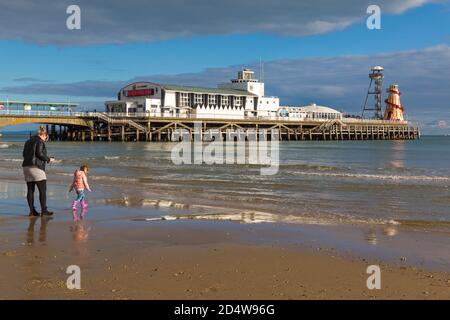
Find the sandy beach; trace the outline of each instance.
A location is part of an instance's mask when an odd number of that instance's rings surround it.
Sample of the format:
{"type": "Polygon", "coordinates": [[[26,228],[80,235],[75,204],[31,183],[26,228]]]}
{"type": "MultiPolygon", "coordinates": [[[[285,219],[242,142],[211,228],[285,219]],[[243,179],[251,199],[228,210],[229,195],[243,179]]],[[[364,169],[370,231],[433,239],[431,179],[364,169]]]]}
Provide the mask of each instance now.
{"type": "Polygon", "coordinates": [[[262,231],[252,226],[219,229],[208,222],[182,222],[168,223],[161,221],[144,224],[134,221],[124,223],[97,219],[80,221],[76,223],[57,215],[52,219],[17,217],[0,220],[1,229],[0,278],[2,285],[0,299],[450,299],[450,274],[445,272],[435,272],[398,263],[386,263],[381,261],[348,255],[331,248],[314,245],[252,244],[247,240],[249,235],[256,238],[262,231]],[[369,290],[366,285],[368,265],[380,265],[382,281],[380,290],[369,290]],[[81,290],[69,290],[66,285],[67,277],[66,270],[69,265],[78,265],[81,270],[81,290]]]}

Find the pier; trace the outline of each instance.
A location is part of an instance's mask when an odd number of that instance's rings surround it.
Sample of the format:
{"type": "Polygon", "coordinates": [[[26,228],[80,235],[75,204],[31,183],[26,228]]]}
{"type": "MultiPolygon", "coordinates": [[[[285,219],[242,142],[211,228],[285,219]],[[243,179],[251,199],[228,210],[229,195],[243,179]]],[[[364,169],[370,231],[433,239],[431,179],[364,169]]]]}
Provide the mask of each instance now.
{"type": "Polygon", "coordinates": [[[227,83],[218,84],[216,88],[161,84],[145,81],[131,83],[117,91],[117,100],[105,102],[105,112],[82,112],[74,111],[79,105],[69,103],[53,102],[0,101],[0,126],[28,123],[46,124],[51,140],[66,141],[133,141],[162,142],[179,141],[183,139],[210,141],[217,139],[224,141],[236,140],[240,141],[262,139],[270,140],[274,132],[277,139],[288,141],[304,141],[320,140],[327,141],[350,140],[412,140],[420,138],[420,130],[403,119],[404,108],[401,104],[399,86],[394,84],[389,87],[389,94],[384,115],[381,111],[383,67],[377,66],[372,68],[371,79],[364,106],[364,111],[376,110],[372,118],[366,119],[362,117],[354,118],[348,117],[342,112],[329,107],[312,104],[298,107],[282,106],[278,97],[265,95],[264,82],[254,78],[254,72],[249,69],[240,70],[236,78],[227,83]],[[373,108],[367,105],[369,96],[375,94],[375,104],[373,108]],[[375,88],[371,90],[372,82],[375,82],[375,88]]]}
{"type": "Polygon", "coordinates": [[[130,114],[118,113],[51,111],[0,110],[0,127],[10,125],[28,123],[37,123],[46,125],[52,141],[130,141],[162,142],[179,141],[180,137],[174,133],[183,128],[191,140],[196,135],[200,135],[204,141],[210,141],[212,132],[221,136],[224,141],[235,140],[247,140],[252,135],[266,134],[270,141],[271,130],[277,130],[280,141],[305,141],[318,140],[327,141],[350,140],[412,140],[420,138],[420,130],[404,121],[376,120],[347,118],[328,120],[324,119],[310,120],[303,120],[281,117],[230,117],[207,115],[202,117],[186,115],[159,117],[152,117],[145,113],[136,113],[130,114]]]}

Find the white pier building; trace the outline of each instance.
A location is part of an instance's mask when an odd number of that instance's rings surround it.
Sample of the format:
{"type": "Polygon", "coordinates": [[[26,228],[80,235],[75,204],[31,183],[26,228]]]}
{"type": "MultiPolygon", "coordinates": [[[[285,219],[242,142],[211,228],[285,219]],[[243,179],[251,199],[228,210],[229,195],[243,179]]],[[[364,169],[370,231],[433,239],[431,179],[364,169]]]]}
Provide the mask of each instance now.
{"type": "Polygon", "coordinates": [[[117,101],[109,101],[105,102],[106,112],[131,114],[144,113],[151,117],[166,117],[219,118],[223,119],[232,118],[247,118],[251,117],[260,118],[276,118],[280,117],[298,119],[322,119],[326,120],[342,118],[342,114],[330,108],[313,105],[302,107],[286,107],[280,106],[279,98],[265,95],[264,83],[254,78],[254,72],[247,69],[238,72],[238,77],[229,83],[219,84],[217,88],[210,88],[174,85],[166,85],[149,82],[140,82],[129,84],[119,91],[117,101]]]}

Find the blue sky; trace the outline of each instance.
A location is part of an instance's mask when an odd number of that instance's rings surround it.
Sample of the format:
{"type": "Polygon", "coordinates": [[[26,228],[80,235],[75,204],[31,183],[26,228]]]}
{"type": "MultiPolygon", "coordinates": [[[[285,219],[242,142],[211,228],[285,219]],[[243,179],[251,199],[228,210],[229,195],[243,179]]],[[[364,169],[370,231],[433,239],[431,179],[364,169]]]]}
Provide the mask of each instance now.
{"type": "MultiPolygon", "coordinates": [[[[122,6],[121,1],[112,1],[108,9],[100,1],[80,2],[82,13],[82,30],[70,31],[64,29],[66,1],[59,1],[59,11],[48,1],[43,1],[38,8],[29,1],[24,0],[16,7],[0,0],[0,71],[0,99],[62,100],[80,101],[86,106],[101,105],[102,101],[114,97],[121,83],[138,78],[153,79],[184,84],[201,84],[215,86],[217,81],[225,81],[234,76],[235,69],[244,66],[258,67],[259,58],[267,65],[266,78],[283,102],[283,93],[288,103],[299,104],[313,98],[312,93],[299,90],[294,97],[287,89],[298,81],[298,88],[305,87],[300,79],[292,77],[294,82],[283,88],[280,84],[280,70],[277,66],[289,64],[302,66],[302,61],[318,67],[310,70],[312,79],[316,74],[325,74],[321,62],[323,58],[334,59],[337,65],[324,64],[329,68],[328,78],[317,78],[314,89],[318,94],[315,99],[329,103],[338,102],[340,108],[356,112],[368,83],[367,75],[372,63],[377,64],[378,60],[390,62],[393,58],[406,60],[403,72],[409,71],[423,79],[428,65],[434,61],[436,53],[432,48],[440,48],[439,57],[446,57],[450,41],[450,5],[448,1],[403,0],[391,1],[372,1],[371,4],[379,4],[382,11],[382,30],[368,30],[366,26],[366,4],[352,0],[336,3],[327,0],[305,1],[301,7],[292,7],[294,2],[262,0],[257,12],[248,12],[255,19],[244,24],[245,16],[228,21],[217,12],[211,21],[200,22],[196,19],[184,19],[182,8],[173,13],[170,6],[162,11],[161,22],[134,22],[123,18],[137,14],[122,6]],[[327,91],[331,79],[344,88],[343,78],[348,80],[348,86],[358,89],[354,99],[339,97],[333,101],[333,91],[327,91]],[[352,63],[359,56],[368,65],[360,64],[352,79],[337,72],[346,63],[352,63]],[[82,93],[87,81],[90,86],[88,94],[82,93]],[[71,84],[77,84],[80,92],[68,88],[71,84]],[[414,64],[411,55],[421,62],[421,67],[414,64]],[[159,27],[166,22],[173,25],[165,28],[159,27]],[[97,85],[101,94],[95,94],[97,85]],[[42,10],[42,16],[38,15],[37,9],[42,10]],[[321,28],[325,21],[327,28],[321,28]],[[267,18],[272,12],[274,17],[267,18]]],[[[449,132],[448,125],[435,125],[443,116],[450,126],[448,95],[440,91],[434,93],[429,109],[436,117],[429,116],[422,124],[431,132],[449,132]]],[[[442,74],[436,79],[436,65],[426,75],[431,81],[450,82],[449,61],[442,61],[442,74]]],[[[184,1],[172,0],[172,5],[192,7],[199,5],[203,1],[184,1]]],[[[420,120],[422,110],[418,106],[412,106],[412,118],[420,120]]],[[[407,89],[413,92],[418,90],[410,80],[407,89]]],[[[137,7],[145,7],[149,2],[134,1],[137,7]]],[[[429,101],[427,94],[413,101],[429,101]]],[[[239,1],[233,5],[245,6],[247,1],[239,1]]],[[[303,71],[292,68],[293,73],[303,71]]],[[[400,74],[400,80],[408,75],[400,74]]],[[[397,80],[391,72],[392,81],[397,80]]],[[[155,0],[155,5],[164,3],[155,0]]],[[[222,6],[227,1],[218,1],[222,6]]],[[[156,20],[150,15],[148,20],[156,20]]],[[[390,71],[386,69],[387,79],[390,71]]]]}

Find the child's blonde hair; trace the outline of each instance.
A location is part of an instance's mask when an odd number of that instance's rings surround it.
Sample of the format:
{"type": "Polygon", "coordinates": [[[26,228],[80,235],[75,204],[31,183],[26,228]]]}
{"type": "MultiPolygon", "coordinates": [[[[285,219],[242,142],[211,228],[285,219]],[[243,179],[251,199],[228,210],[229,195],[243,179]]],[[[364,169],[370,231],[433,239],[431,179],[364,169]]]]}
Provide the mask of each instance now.
{"type": "Polygon", "coordinates": [[[89,166],[87,164],[83,164],[80,166],[80,170],[86,172],[90,171],[89,170],[89,166]]]}

